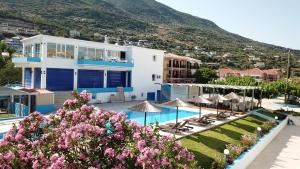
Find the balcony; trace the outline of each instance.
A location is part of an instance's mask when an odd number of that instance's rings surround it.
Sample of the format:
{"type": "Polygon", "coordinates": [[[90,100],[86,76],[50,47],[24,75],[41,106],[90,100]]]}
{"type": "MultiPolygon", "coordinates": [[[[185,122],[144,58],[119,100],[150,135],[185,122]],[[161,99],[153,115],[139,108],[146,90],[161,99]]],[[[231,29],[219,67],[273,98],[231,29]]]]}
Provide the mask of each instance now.
{"type": "MultiPolygon", "coordinates": [[[[85,90],[89,92],[90,93],[112,93],[117,92],[117,88],[78,88],[79,93],[80,92],[85,90]]],[[[124,92],[131,92],[133,91],[133,87],[124,87],[124,92]]]]}
{"type": "Polygon", "coordinates": [[[39,57],[33,57],[19,56],[13,56],[12,61],[14,63],[22,63],[37,62],[41,62],[41,58],[39,57]]]}
{"type": "Polygon", "coordinates": [[[101,66],[118,67],[133,67],[134,65],[134,64],[125,60],[124,61],[120,60],[99,60],[83,59],[79,59],[77,63],[80,65],[96,65],[101,66]]]}

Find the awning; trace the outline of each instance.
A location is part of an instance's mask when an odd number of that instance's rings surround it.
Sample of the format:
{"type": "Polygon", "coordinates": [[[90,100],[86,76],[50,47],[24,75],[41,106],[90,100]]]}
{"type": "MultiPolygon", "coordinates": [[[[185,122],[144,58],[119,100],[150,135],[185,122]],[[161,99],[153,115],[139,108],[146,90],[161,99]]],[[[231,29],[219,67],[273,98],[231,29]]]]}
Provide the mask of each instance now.
{"type": "Polygon", "coordinates": [[[4,96],[17,95],[28,95],[28,93],[18,90],[9,88],[7,87],[0,87],[0,96],[4,96]]]}

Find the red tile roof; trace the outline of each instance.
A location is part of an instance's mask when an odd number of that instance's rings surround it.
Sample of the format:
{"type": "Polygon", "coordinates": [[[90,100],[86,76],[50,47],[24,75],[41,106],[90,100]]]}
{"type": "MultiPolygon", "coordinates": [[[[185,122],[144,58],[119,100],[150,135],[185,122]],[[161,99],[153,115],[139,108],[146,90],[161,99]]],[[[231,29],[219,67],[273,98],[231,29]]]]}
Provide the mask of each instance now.
{"type": "Polygon", "coordinates": [[[263,70],[256,68],[244,70],[237,70],[229,68],[221,68],[217,70],[220,75],[228,74],[245,75],[264,75],[262,74],[271,75],[277,75],[275,76],[279,75],[279,70],[277,69],[273,69],[263,70]]]}
{"type": "Polygon", "coordinates": [[[221,74],[235,74],[239,75],[241,73],[237,70],[236,70],[229,68],[220,68],[219,70],[218,68],[218,73],[221,74]]]}
{"type": "Polygon", "coordinates": [[[243,75],[261,75],[265,74],[265,72],[257,68],[252,68],[254,69],[249,69],[242,71],[239,72],[243,75]]]}

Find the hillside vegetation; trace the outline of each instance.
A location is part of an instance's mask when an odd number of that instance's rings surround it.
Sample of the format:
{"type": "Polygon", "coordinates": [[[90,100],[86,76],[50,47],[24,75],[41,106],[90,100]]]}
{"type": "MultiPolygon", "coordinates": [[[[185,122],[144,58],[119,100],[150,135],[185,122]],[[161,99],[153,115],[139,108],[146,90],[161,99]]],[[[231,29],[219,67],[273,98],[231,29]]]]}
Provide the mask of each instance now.
{"type": "MultiPolygon", "coordinates": [[[[103,41],[104,34],[113,37],[113,42],[118,40],[122,43],[125,40],[129,41],[148,40],[147,47],[165,50],[182,55],[187,54],[193,57],[199,58],[208,62],[219,62],[221,65],[242,68],[248,68],[253,66],[253,62],[249,61],[248,57],[252,55],[256,57],[260,57],[261,61],[266,62],[266,68],[282,68],[286,63],[287,49],[277,46],[257,42],[223,30],[214,23],[210,21],[177,11],[154,0],[8,0],[0,0],[0,17],[15,18],[34,23],[40,33],[68,37],[69,30],[78,30],[81,34],[80,38],[98,41],[103,41]],[[93,36],[97,33],[102,36],[93,36]],[[214,53],[212,55],[206,54],[210,52],[214,53]],[[221,57],[227,54],[226,57],[221,57]],[[274,56],[280,56],[275,58],[274,56]]],[[[300,51],[293,50],[294,56],[300,56],[300,51]]],[[[292,63],[296,64],[296,60],[292,60],[292,63]]]]}

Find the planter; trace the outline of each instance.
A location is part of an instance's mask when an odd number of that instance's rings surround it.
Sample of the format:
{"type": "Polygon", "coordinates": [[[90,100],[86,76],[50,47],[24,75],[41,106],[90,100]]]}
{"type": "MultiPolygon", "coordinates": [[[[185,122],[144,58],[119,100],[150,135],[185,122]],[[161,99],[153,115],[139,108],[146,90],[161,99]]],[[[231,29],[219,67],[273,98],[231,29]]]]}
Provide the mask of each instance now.
{"type": "Polygon", "coordinates": [[[233,164],[227,166],[226,168],[229,169],[244,169],[248,167],[255,159],[269,144],[282,130],[287,124],[288,120],[288,118],[287,118],[282,121],[275,127],[270,130],[269,133],[268,133],[263,136],[247,151],[243,153],[235,160],[234,160],[233,164]]]}

